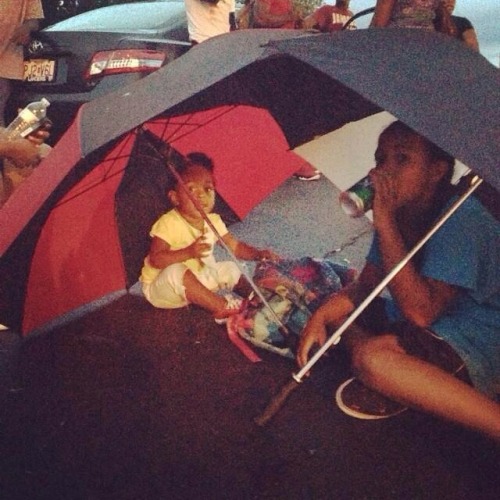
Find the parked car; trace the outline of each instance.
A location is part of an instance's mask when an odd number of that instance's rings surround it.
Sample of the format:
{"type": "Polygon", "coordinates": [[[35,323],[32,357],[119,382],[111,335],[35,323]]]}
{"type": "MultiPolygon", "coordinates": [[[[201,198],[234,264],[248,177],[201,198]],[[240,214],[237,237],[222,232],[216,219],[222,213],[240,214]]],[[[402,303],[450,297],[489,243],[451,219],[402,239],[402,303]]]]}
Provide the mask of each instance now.
{"type": "MultiPolygon", "coordinates": [[[[56,23],[68,18],[87,11],[111,5],[129,3],[134,0],[42,0],[44,15],[44,19],[41,26],[45,27],[56,23]]],[[[135,0],[138,1],[149,1],[147,0],[135,0]]]]}
{"type": "Polygon", "coordinates": [[[51,138],[52,144],[58,139],[74,118],[79,107],[84,103],[111,92],[156,70],[183,54],[190,48],[184,4],[183,0],[157,0],[114,5],[92,10],[61,21],[38,32],[27,50],[24,81],[19,83],[9,107],[10,113],[14,114],[16,109],[43,97],[50,101],[49,116],[54,123],[51,138]]]}

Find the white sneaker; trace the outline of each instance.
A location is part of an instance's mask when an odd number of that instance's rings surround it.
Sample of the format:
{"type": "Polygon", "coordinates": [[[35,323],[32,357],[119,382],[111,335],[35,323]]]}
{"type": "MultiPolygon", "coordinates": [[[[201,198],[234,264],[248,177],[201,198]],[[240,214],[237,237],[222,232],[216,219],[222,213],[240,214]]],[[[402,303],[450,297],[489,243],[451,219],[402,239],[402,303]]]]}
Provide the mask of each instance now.
{"type": "Polygon", "coordinates": [[[245,301],[241,298],[237,297],[233,295],[225,295],[226,303],[224,308],[214,313],[214,319],[216,323],[221,325],[226,323],[229,317],[240,313],[244,309],[245,301]]]}

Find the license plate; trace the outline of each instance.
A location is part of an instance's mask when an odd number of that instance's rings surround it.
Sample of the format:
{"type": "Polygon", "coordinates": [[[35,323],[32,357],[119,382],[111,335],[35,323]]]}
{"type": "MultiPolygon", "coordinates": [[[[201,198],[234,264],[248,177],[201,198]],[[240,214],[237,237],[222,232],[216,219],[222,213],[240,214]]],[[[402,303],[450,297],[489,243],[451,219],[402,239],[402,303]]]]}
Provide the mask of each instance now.
{"type": "Polygon", "coordinates": [[[29,60],[24,60],[24,81],[31,82],[53,82],[55,79],[55,73],[56,63],[54,60],[42,59],[33,59],[29,60]]]}

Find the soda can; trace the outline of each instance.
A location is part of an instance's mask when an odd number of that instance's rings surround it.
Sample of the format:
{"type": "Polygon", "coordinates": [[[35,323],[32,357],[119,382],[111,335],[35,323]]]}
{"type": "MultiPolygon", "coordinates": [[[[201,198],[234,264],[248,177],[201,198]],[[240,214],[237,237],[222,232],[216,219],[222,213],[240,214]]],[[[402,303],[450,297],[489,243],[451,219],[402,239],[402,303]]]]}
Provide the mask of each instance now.
{"type": "Polygon", "coordinates": [[[369,177],[366,176],[347,190],[340,194],[340,203],[343,210],[346,214],[352,217],[360,217],[365,213],[372,208],[373,204],[374,191],[369,177]]]}

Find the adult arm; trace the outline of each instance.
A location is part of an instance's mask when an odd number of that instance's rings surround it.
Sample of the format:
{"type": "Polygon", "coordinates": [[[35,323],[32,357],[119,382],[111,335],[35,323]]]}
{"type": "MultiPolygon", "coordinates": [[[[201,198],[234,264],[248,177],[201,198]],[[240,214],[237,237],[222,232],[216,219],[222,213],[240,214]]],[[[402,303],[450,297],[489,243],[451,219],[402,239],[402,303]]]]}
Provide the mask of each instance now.
{"type": "Polygon", "coordinates": [[[377,0],[373,17],[371,22],[370,27],[384,27],[388,26],[391,16],[396,0],[377,0]]]}
{"type": "Polygon", "coordinates": [[[0,132],[0,157],[10,159],[18,166],[29,166],[40,162],[40,151],[35,143],[34,143],[29,140],[22,138],[14,140],[9,140],[3,139],[0,132]]]}
{"type": "Polygon", "coordinates": [[[21,45],[27,45],[30,41],[32,32],[37,31],[39,27],[39,23],[37,19],[30,19],[26,21],[14,31],[11,41],[16,44],[21,45]]]}
{"type": "Polygon", "coordinates": [[[18,166],[30,166],[39,163],[41,159],[43,150],[38,147],[45,143],[50,134],[49,130],[53,124],[48,119],[46,123],[40,128],[36,130],[25,138],[13,139],[7,140],[5,137],[5,129],[0,128],[0,156],[12,160],[18,166]]]}

